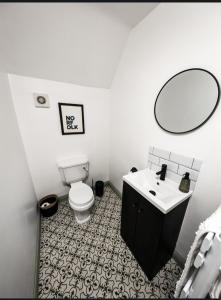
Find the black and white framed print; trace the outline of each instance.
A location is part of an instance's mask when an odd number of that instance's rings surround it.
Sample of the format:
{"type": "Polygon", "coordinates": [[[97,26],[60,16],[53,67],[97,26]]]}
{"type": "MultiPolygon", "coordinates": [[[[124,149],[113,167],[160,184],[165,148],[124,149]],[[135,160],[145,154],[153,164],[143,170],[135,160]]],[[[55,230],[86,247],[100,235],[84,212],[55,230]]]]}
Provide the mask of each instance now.
{"type": "Polygon", "coordinates": [[[58,103],[59,109],[60,118],[62,135],[73,134],[83,134],[85,133],[84,122],[84,112],[83,105],[79,104],[63,103],[58,103]]]}

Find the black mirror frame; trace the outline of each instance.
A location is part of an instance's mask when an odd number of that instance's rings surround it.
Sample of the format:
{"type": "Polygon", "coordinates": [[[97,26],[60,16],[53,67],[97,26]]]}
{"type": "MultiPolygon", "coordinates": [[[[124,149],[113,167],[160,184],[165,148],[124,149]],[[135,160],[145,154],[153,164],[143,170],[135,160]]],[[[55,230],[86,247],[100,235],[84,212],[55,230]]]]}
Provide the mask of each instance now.
{"type": "Polygon", "coordinates": [[[154,116],[156,121],[160,128],[167,132],[174,134],[182,134],[191,132],[197,129],[202,126],[209,120],[216,110],[220,100],[220,86],[218,81],[216,77],[209,71],[205,69],[201,68],[189,68],[191,69],[186,69],[174,75],[168,80],[166,82],[160,90],[157,96],[154,106],[154,116]],[[156,111],[156,107],[157,101],[159,97],[161,92],[163,89],[167,84],[170,81],[175,77],[180,74],[192,70],[198,70],[203,71],[208,73],[212,76],[215,81],[217,85],[218,91],[218,95],[216,103],[212,111],[208,117],[199,125],[190,130],[181,132],[176,132],[170,131],[161,126],[158,120],[157,121],[156,111]]]}

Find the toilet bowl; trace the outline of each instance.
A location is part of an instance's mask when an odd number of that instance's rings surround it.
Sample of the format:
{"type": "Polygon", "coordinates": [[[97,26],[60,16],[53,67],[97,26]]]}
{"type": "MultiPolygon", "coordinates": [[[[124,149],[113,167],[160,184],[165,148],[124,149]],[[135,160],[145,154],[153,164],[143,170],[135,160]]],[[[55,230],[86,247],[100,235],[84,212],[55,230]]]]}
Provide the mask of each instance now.
{"type": "Polygon", "coordinates": [[[71,188],[69,192],[69,203],[72,209],[74,210],[75,218],[78,224],[82,224],[90,220],[90,209],[94,203],[94,197],[92,189],[86,184],[81,181],[73,183],[72,183],[71,184],[71,188]]]}
{"type": "Polygon", "coordinates": [[[83,182],[88,179],[89,173],[89,162],[87,156],[83,154],[75,155],[71,157],[60,159],[57,162],[57,166],[58,166],[62,181],[65,185],[69,185],[71,187],[69,193],[69,205],[74,211],[75,216],[77,223],[82,224],[90,220],[90,209],[94,202],[94,197],[92,189],[88,185],[83,182]]]}

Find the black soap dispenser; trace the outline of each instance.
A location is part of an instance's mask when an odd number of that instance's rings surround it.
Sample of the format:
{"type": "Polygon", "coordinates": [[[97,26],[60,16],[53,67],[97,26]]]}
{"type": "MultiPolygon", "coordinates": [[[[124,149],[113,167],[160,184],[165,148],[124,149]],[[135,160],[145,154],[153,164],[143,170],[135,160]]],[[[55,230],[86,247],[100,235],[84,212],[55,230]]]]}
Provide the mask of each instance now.
{"type": "Polygon", "coordinates": [[[188,193],[190,188],[190,182],[189,175],[191,175],[187,172],[186,172],[181,180],[179,187],[179,189],[181,192],[188,193]]]}

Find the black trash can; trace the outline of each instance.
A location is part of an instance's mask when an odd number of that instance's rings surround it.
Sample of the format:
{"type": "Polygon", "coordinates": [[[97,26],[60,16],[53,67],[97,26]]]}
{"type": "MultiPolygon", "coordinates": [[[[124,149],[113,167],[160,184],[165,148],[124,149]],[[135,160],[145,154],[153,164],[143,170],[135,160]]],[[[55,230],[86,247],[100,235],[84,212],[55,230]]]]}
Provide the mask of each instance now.
{"type": "Polygon", "coordinates": [[[95,192],[96,196],[102,197],[104,192],[104,182],[102,181],[96,181],[95,186],[95,192]]]}
{"type": "Polygon", "coordinates": [[[53,194],[46,196],[40,200],[39,201],[39,206],[41,213],[44,217],[49,217],[53,215],[57,212],[58,208],[58,200],[57,195],[53,194]]]}

